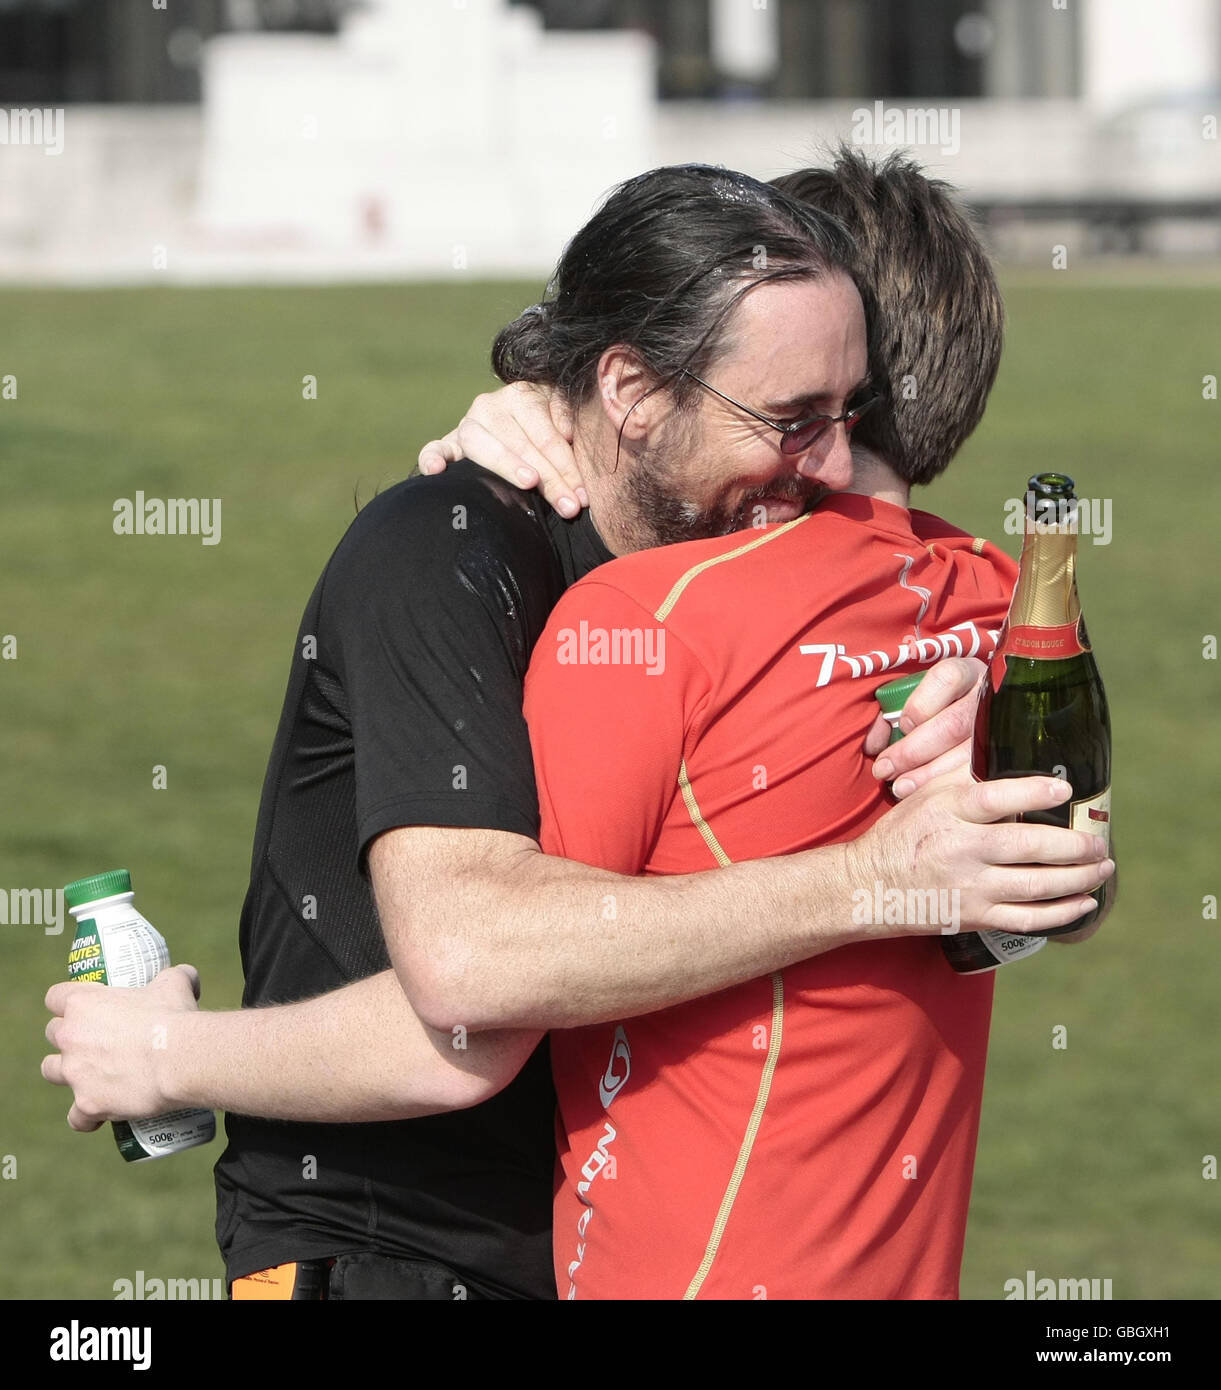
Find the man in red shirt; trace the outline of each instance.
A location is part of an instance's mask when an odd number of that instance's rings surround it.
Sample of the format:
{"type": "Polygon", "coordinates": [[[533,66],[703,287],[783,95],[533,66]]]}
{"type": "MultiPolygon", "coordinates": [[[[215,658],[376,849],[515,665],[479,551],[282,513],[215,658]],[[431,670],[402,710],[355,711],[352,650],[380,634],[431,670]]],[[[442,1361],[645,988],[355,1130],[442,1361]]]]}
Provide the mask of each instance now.
{"type": "MultiPolygon", "coordinates": [[[[561,1184],[554,1222],[560,1297],[956,1298],[983,1082],[993,976],[956,976],[933,935],[879,939],[885,921],[867,910],[858,941],[780,972],[667,1010],[550,1035],[559,1106],[561,1184]]],[[[533,655],[525,703],[535,755],[544,851],[625,874],[673,875],[855,839],[892,804],[872,775],[862,745],[876,714],[875,687],[948,655],[989,656],[1006,610],[1017,567],[991,546],[896,501],[837,493],[797,520],[755,532],[640,552],[605,565],[562,597],[533,655]]],[[[874,882],[859,884],[872,905],[874,882]]]]}
{"type": "MultiPolygon", "coordinates": [[[[1000,297],[974,233],[944,191],[898,160],[881,171],[844,152],[834,171],[805,171],[811,186],[788,189],[843,217],[863,248],[872,377],[895,403],[864,448],[854,447],[854,494],[834,493],[809,514],[754,532],[635,553],[602,567],[562,597],[535,652],[525,690],[547,851],[625,874],[678,875],[820,845],[849,844],[894,803],[871,774],[862,751],[881,683],[950,655],[989,656],[1007,607],[1017,566],[992,546],[908,506],[908,485],[939,474],[978,419],[1000,357],[1000,297]]],[[[561,1298],[956,1298],[977,1134],[992,995],[992,976],[956,976],[929,931],[896,937],[893,914],[863,910],[855,941],[771,975],[659,1012],[551,1033],[552,1062],[559,1100],[555,1262],[561,1298]]],[[[700,380],[728,411],[759,420],[755,408],[700,380]]],[[[879,885],[863,877],[853,897],[871,908],[879,885]]],[[[938,899],[946,930],[958,927],[952,895],[938,899]]]]}

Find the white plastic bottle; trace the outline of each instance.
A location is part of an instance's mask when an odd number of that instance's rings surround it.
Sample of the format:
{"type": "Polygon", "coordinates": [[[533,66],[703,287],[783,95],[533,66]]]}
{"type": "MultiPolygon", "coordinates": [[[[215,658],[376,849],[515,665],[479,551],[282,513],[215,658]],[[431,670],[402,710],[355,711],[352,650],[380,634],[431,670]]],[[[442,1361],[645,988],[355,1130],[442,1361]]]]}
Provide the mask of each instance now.
{"type": "MultiPolygon", "coordinates": [[[[115,987],[143,987],[171,962],[164,937],[135,909],[129,871],[115,870],[70,883],[65,889],[65,902],[75,921],[75,936],[69,956],[69,978],[78,981],[95,981],[115,987]]],[[[121,1156],[130,1163],[164,1156],[211,1141],[215,1135],[215,1116],[210,1110],[188,1109],[172,1111],[152,1118],[115,1122],[112,1126],[121,1156]]]]}

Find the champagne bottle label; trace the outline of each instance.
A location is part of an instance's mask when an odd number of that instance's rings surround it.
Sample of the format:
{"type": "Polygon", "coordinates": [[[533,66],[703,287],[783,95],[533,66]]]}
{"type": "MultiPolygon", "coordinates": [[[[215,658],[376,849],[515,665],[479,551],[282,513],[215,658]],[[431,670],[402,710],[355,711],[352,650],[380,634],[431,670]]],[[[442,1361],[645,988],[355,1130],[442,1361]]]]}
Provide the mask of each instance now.
{"type": "Polygon", "coordinates": [[[1073,801],[1070,805],[1069,828],[1100,836],[1105,842],[1109,851],[1110,841],[1110,804],[1111,790],[1109,786],[1099,794],[1091,798],[1073,801]]]}
{"type": "Polygon", "coordinates": [[[1049,627],[1018,624],[1010,627],[1003,645],[1007,655],[1048,660],[1061,660],[1080,655],[1090,650],[1084,636],[1082,625],[1079,618],[1074,622],[1049,627]]]}

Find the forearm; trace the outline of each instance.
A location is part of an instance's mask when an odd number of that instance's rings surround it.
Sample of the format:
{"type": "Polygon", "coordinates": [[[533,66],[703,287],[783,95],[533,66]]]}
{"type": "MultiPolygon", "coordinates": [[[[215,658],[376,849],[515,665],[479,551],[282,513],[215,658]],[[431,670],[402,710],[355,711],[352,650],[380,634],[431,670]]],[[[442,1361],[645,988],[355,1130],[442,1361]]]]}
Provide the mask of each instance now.
{"type": "Polygon", "coordinates": [[[195,1012],[174,1016],[159,1063],[163,1070],[162,1089],[178,1105],[208,1107],[274,1119],[323,1122],[354,1122],[396,1120],[462,1108],[485,1100],[512,1077],[538,1038],[489,1032],[473,1037],[430,1029],[415,1014],[391,970],[300,1003],[222,1012],[195,1012]]]}
{"type": "Polygon", "coordinates": [[[403,986],[422,1016],[442,1030],[461,1024],[474,1034],[484,1029],[572,1027],[659,1010],[766,974],[871,934],[852,922],[852,891],[862,876],[850,867],[850,846],[840,845],[693,874],[669,877],[628,877],[528,850],[482,873],[477,868],[454,877],[444,901],[430,904],[428,935],[387,930],[403,986]]]}

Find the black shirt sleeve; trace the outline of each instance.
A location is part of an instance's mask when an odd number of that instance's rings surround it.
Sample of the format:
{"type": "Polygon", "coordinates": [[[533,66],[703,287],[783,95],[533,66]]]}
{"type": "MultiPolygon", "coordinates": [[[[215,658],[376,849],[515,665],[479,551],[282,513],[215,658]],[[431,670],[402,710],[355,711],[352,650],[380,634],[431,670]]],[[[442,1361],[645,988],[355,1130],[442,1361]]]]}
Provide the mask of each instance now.
{"type": "Polygon", "coordinates": [[[319,612],[319,660],[333,666],[347,699],[354,751],[357,837],[361,865],[371,839],[393,826],[426,825],[490,828],[538,838],[539,816],[528,733],[522,712],[523,684],[530,653],[563,586],[554,548],[528,498],[468,463],[438,477],[412,479],[373,500],[358,516],[327,567],[319,612]]]}
{"type": "MultiPolygon", "coordinates": [[[[484,827],[536,835],[538,819],[531,754],[522,712],[523,677],[532,648],[579,555],[599,563],[587,526],[551,520],[545,505],[468,463],[453,465],[442,477],[411,479],[377,496],[355,518],[311,593],[296,638],[285,698],[263,788],[240,934],[247,1006],[304,999],[390,967],[368,877],[357,855],[378,832],[400,825],[484,827]]],[[[364,1250],[441,1263],[497,1297],[554,1297],[550,1236],[555,1104],[545,1044],[501,1094],[470,1110],[383,1124],[302,1125],[227,1115],[228,1146],[216,1165],[217,1233],[231,1279],[274,1264],[364,1250]],[[319,1171],[302,1182],[300,1157],[316,1154],[319,1171]]]]}

